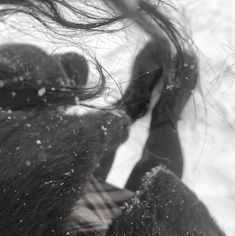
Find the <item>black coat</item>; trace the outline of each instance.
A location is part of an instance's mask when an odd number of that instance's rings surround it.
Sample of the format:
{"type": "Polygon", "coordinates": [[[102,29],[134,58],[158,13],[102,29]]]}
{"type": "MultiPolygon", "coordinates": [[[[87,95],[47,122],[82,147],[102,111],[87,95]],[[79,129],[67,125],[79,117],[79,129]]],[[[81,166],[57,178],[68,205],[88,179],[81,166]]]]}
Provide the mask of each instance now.
{"type": "MultiPolygon", "coordinates": [[[[9,236],[17,235],[26,236],[72,235],[66,228],[69,216],[76,206],[82,191],[89,181],[96,168],[102,160],[112,159],[117,147],[127,139],[130,120],[124,113],[116,114],[106,111],[98,111],[78,116],[71,116],[57,110],[48,104],[40,92],[34,93],[35,100],[31,103],[27,93],[21,93],[22,100],[18,103],[17,97],[14,90],[20,91],[31,84],[33,88],[37,88],[37,77],[31,76],[27,79],[27,84],[24,80],[19,79],[20,67],[15,66],[12,75],[2,73],[0,80],[4,82],[0,89],[0,93],[7,92],[11,99],[5,100],[3,95],[0,103],[4,109],[0,112],[0,235],[9,236]],[[19,83],[19,87],[15,86],[14,82],[19,83]],[[14,81],[14,73],[18,79],[14,81]],[[20,109],[21,105],[25,109],[20,109]]],[[[142,185],[133,198],[126,202],[121,209],[122,213],[112,223],[106,233],[107,236],[121,235],[150,236],[220,236],[224,235],[213,221],[206,208],[198,199],[192,191],[188,188],[172,173],[166,169],[157,167],[144,178],[142,185]]],[[[61,71],[61,76],[67,76],[62,67],[45,53],[40,52],[41,56],[36,63],[44,63],[43,57],[47,58],[48,68],[51,62],[57,69],[57,73],[61,71]]],[[[46,77],[42,77],[39,85],[57,82],[55,77],[53,82],[46,77]]],[[[12,68],[7,64],[4,71],[8,71],[12,68]]],[[[22,56],[22,63],[29,58],[22,56]]],[[[55,99],[51,99],[51,104],[56,103],[55,99]]],[[[58,90],[52,95],[56,98],[58,90]]],[[[75,94],[71,94],[72,100],[75,94]]],[[[35,72],[34,67],[30,67],[35,72]]]]}

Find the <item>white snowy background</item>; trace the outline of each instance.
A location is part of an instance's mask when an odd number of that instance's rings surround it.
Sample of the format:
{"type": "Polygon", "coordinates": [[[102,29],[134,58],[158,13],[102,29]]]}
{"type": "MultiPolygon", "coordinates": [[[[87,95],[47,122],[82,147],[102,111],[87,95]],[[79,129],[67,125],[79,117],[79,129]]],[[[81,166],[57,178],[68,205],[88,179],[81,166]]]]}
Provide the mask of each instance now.
{"type": "MultiPolygon", "coordinates": [[[[235,59],[235,13],[235,0],[181,0],[176,2],[179,10],[185,14],[185,20],[192,30],[193,38],[197,48],[201,66],[201,75],[200,84],[185,109],[178,127],[185,160],[185,167],[183,180],[199,197],[207,206],[216,220],[228,236],[235,236],[235,107],[235,87],[234,83],[235,77],[234,67],[235,59]]],[[[140,30],[133,26],[118,34],[110,35],[85,36],[74,39],[74,43],[84,43],[95,53],[102,64],[123,89],[127,84],[130,77],[131,67],[134,59],[147,40],[145,36],[140,30]]],[[[107,180],[121,188],[124,184],[130,171],[141,155],[142,148],[147,137],[150,114],[133,125],[129,140],[119,148],[112,171],[107,180]]],[[[46,32],[33,31],[33,27],[20,31],[12,28],[12,24],[0,24],[1,36],[1,42],[25,42],[41,46],[50,53],[74,50],[79,50],[53,37],[46,32]]],[[[116,86],[111,78],[109,84],[113,89],[109,92],[114,93],[116,86]]]]}
{"type": "MultiPolygon", "coordinates": [[[[235,7],[235,2],[231,0],[216,0],[212,1],[200,0],[181,2],[193,34],[193,38],[198,50],[201,66],[201,77],[200,84],[196,90],[194,95],[187,105],[178,126],[185,159],[185,167],[183,180],[190,188],[194,190],[211,211],[211,213],[228,236],[235,236],[235,87],[234,83],[235,77],[234,69],[235,57],[235,17],[234,13],[235,7]]],[[[116,162],[113,168],[113,172],[109,177],[109,181],[115,181],[121,187],[126,176],[126,169],[133,165],[133,160],[140,158],[141,152],[141,148],[144,143],[147,136],[146,131],[148,127],[149,115],[140,121],[132,127],[131,139],[119,149],[116,162]]],[[[120,59],[122,62],[126,60],[120,59]]]]}

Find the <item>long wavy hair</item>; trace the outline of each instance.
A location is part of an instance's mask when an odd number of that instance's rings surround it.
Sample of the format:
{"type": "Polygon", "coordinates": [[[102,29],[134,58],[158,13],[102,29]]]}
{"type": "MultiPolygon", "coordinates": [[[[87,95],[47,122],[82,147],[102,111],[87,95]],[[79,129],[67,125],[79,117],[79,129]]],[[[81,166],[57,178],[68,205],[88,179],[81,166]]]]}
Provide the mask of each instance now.
{"type": "MultiPolygon", "coordinates": [[[[171,19],[161,12],[162,5],[170,7],[170,5],[159,0],[154,2],[154,4],[147,0],[136,1],[136,5],[132,8],[124,1],[114,1],[110,0],[100,1],[93,0],[88,2],[84,0],[79,1],[55,0],[4,0],[0,2],[0,19],[3,23],[7,21],[9,16],[23,14],[32,17],[48,30],[53,33],[68,37],[76,32],[85,31],[93,33],[112,33],[125,28],[128,21],[134,21],[148,34],[152,37],[152,39],[157,41],[161,38],[166,38],[174,50],[177,56],[174,67],[177,68],[177,64],[182,65],[184,59],[182,52],[188,41],[184,30],[178,30],[180,25],[175,23],[171,19]]],[[[89,88],[77,86],[60,86],[53,84],[53,91],[50,84],[44,84],[45,93],[42,98],[54,105],[72,105],[77,97],[81,101],[97,97],[101,95],[105,88],[105,78],[102,66],[94,57],[94,62],[100,78],[99,82],[94,86],[89,88]]],[[[18,85],[9,80],[2,83],[1,90],[6,94],[26,88],[18,85]],[[10,82],[10,90],[8,85],[10,82]]],[[[180,81],[176,69],[174,76],[166,78],[164,82],[172,87],[179,86],[180,81]]],[[[37,89],[36,84],[34,89],[37,89]]]]}

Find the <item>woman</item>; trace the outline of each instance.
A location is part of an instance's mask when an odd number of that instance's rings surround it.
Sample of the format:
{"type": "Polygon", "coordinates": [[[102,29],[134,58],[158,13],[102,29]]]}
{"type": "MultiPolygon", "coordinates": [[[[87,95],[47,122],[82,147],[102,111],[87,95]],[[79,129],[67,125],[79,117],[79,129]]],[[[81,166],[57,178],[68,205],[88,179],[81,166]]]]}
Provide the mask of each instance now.
{"type": "MultiPolygon", "coordinates": [[[[121,112],[118,116],[106,111],[102,111],[77,117],[66,115],[57,109],[62,105],[74,105],[78,99],[85,100],[99,95],[104,87],[102,70],[98,67],[102,80],[98,87],[93,90],[88,90],[83,87],[87,79],[87,67],[83,58],[78,55],[71,56],[61,55],[50,56],[40,49],[26,45],[6,45],[1,47],[1,73],[0,104],[2,108],[1,117],[1,169],[0,180],[1,186],[0,203],[1,213],[0,230],[3,235],[165,235],[224,235],[211,218],[206,208],[197,198],[176,176],[181,177],[183,165],[181,150],[175,126],[195,84],[198,76],[197,61],[193,53],[183,50],[168,19],[160,14],[157,19],[166,27],[165,32],[168,36],[147,44],[137,57],[133,70],[132,80],[123,98],[116,105],[117,109],[125,111],[128,117],[121,112]],[[165,82],[160,99],[153,109],[150,132],[142,157],[129,178],[126,188],[131,191],[115,189],[103,182],[111,165],[116,149],[127,137],[129,124],[144,115],[148,109],[152,90],[161,78],[165,82]],[[147,175],[140,185],[141,180],[146,172],[157,166],[151,173],[147,175]],[[177,53],[172,53],[172,39],[177,53]],[[166,169],[158,166],[165,165],[166,169]],[[132,193],[139,189],[137,194],[132,193]]],[[[28,13],[44,24],[48,24],[48,19],[66,28],[96,30],[101,27],[112,23],[123,17],[115,17],[103,19],[97,23],[80,23],[68,21],[59,10],[60,4],[78,14],[77,8],[64,1],[28,1],[24,2],[20,1],[7,1],[2,3],[13,4],[8,8],[1,9],[3,14],[16,11],[28,13]]],[[[143,9],[156,17],[157,10],[150,4],[141,4],[143,9]]],[[[83,16],[94,19],[91,15],[83,13],[83,16]]]]}

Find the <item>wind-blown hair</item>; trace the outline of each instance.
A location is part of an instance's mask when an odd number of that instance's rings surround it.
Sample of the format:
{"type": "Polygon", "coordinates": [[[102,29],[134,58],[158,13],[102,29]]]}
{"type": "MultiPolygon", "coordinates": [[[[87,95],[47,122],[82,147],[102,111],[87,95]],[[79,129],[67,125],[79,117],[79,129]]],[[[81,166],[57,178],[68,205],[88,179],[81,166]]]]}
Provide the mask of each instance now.
{"type": "MultiPolygon", "coordinates": [[[[79,1],[53,0],[4,0],[0,2],[0,20],[7,21],[7,18],[15,14],[24,14],[33,18],[39,22],[51,32],[65,37],[69,37],[74,34],[84,31],[93,33],[102,32],[115,32],[125,27],[126,18],[131,18],[157,42],[160,38],[166,38],[173,47],[172,54],[176,51],[175,70],[171,73],[175,75],[165,77],[165,83],[172,87],[179,86],[180,82],[177,75],[177,65],[182,63],[184,59],[182,52],[187,41],[183,31],[177,29],[174,23],[165,15],[160,10],[160,5],[167,5],[158,0],[154,5],[149,1],[139,1],[137,8],[132,11],[123,6],[122,1],[108,1],[106,0],[102,2],[94,0],[90,1],[83,0],[79,1]]],[[[105,78],[102,67],[94,57],[94,62],[98,71],[100,79],[96,86],[89,88],[81,87],[57,86],[53,86],[53,92],[51,86],[45,85],[47,96],[52,103],[58,101],[64,101],[65,105],[73,102],[76,97],[80,100],[87,100],[101,95],[105,88],[105,78]]],[[[164,65],[170,72],[172,65],[164,65]]]]}
{"type": "Polygon", "coordinates": [[[49,29],[56,32],[56,26],[61,26],[65,29],[77,30],[98,31],[106,31],[105,26],[114,24],[122,18],[122,16],[116,16],[109,11],[101,5],[97,12],[98,2],[93,0],[88,2],[84,0],[78,1],[44,0],[22,0],[2,0],[0,5],[4,5],[0,11],[1,17],[18,13],[21,13],[32,16],[34,18],[49,29]]]}

